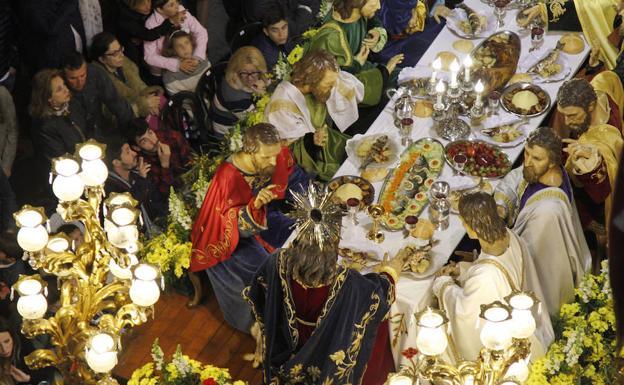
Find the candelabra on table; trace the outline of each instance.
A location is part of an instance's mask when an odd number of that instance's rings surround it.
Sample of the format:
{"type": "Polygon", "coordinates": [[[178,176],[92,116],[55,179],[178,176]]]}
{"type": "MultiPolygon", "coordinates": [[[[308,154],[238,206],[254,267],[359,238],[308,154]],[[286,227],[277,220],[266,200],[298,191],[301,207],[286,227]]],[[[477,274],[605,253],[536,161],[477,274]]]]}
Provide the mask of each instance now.
{"type": "Polygon", "coordinates": [[[436,79],[441,65],[438,58],[432,64],[433,69],[428,89],[430,96],[435,98],[432,117],[436,131],[442,138],[453,141],[467,137],[470,133],[470,125],[458,117],[463,114],[469,116],[472,124],[479,124],[484,118],[484,106],[482,102],[482,94],[485,88],[480,79],[475,83],[471,75],[472,59],[469,54],[463,61],[463,76],[459,76],[461,67],[458,61],[454,60],[450,65],[451,77],[449,83],[436,79]],[[471,107],[466,101],[470,99],[475,99],[471,107]]]}
{"type": "Polygon", "coordinates": [[[476,361],[462,361],[454,365],[440,357],[449,348],[449,339],[444,326],[449,322],[444,311],[427,308],[416,315],[418,330],[416,343],[420,353],[415,361],[415,367],[390,375],[386,383],[388,385],[408,385],[419,384],[424,380],[434,383],[441,380],[453,385],[521,385],[529,376],[528,362],[530,354],[530,344],[529,339],[535,331],[536,324],[531,311],[538,302],[531,292],[514,292],[505,298],[505,303],[498,301],[485,305],[481,305],[481,317],[484,321],[480,336],[481,341],[484,347],[476,361]]]}
{"type": "Polygon", "coordinates": [[[121,347],[120,334],[126,329],[145,323],[160,295],[158,280],[164,285],[158,267],[145,263],[139,263],[135,255],[139,248],[137,223],[141,220],[136,200],[128,193],[111,194],[102,206],[103,185],[109,173],[103,161],[105,146],[92,140],[77,145],[75,157],[68,154],[53,160],[51,176],[55,176],[51,187],[60,202],[56,210],[66,222],[79,221],[84,224],[84,243],[78,246],[63,234],[49,236],[45,226],[47,219],[43,209],[27,205],[14,214],[19,230],[17,236],[18,243],[25,251],[24,257],[33,268],[57,277],[60,291],[60,308],[47,319],[46,282],[40,275],[21,276],[13,286],[11,296],[18,292],[17,310],[23,316],[22,333],[29,338],[45,334],[50,337],[51,348],[38,349],[25,357],[26,364],[33,369],[55,366],[67,384],[115,384],[109,373],[117,363],[117,354],[121,347]],[[100,218],[100,207],[103,211],[103,227],[100,218]]]}

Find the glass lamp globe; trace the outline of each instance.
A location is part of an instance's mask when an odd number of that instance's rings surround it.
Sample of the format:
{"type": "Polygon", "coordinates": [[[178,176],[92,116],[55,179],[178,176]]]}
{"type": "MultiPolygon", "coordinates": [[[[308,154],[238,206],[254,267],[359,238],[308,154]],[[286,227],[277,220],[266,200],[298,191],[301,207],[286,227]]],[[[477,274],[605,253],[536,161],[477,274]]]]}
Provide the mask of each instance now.
{"type": "Polygon", "coordinates": [[[47,288],[43,284],[40,278],[37,280],[37,276],[21,278],[14,286],[20,296],[17,302],[17,309],[20,315],[25,319],[40,319],[45,315],[47,308],[47,302],[44,293],[47,292],[47,288]]]}
{"type": "Polygon", "coordinates": [[[129,293],[132,302],[139,306],[146,307],[152,306],[154,304],[158,301],[160,294],[160,290],[156,281],[160,275],[158,268],[154,265],[146,263],[140,263],[132,267],[133,278],[129,293]]]}
{"type": "Polygon", "coordinates": [[[129,225],[135,222],[138,216],[138,210],[129,207],[128,205],[124,204],[125,205],[115,207],[110,213],[110,218],[112,222],[116,225],[120,227],[129,225]]]}
{"type": "Polygon", "coordinates": [[[70,240],[66,235],[62,234],[57,234],[53,236],[50,236],[47,244],[46,249],[53,253],[62,253],[68,250],[70,246],[70,240]]]}
{"type": "Polygon", "coordinates": [[[485,320],[480,336],[481,341],[487,349],[498,351],[507,349],[512,344],[512,336],[509,330],[510,308],[498,301],[496,301],[488,305],[481,305],[481,318],[485,320]]]}
{"type": "Polygon", "coordinates": [[[413,383],[412,379],[409,377],[402,375],[394,375],[389,379],[388,384],[391,385],[412,385],[413,383]]]}
{"type": "Polygon", "coordinates": [[[53,191],[56,197],[61,201],[73,201],[80,198],[82,196],[84,189],[84,183],[78,174],[80,169],[78,162],[74,159],[68,156],[57,158],[53,159],[53,172],[58,176],[56,176],[52,185],[53,191]]]}
{"type": "Polygon", "coordinates": [[[105,145],[101,144],[94,140],[87,140],[89,141],[77,145],[77,153],[82,161],[81,165],[82,169],[81,178],[86,186],[94,187],[102,185],[106,181],[108,174],[108,170],[102,159],[104,157],[105,145]]]}
{"type": "Polygon", "coordinates": [[[35,252],[41,250],[47,245],[48,239],[48,234],[43,225],[46,220],[45,214],[42,208],[25,205],[21,210],[14,214],[14,216],[16,223],[20,228],[17,235],[17,241],[21,248],[29,252],[35,252]]]}
{"type": "Polygon", "coordinates": [[[511,318],[511,333],[514,338],[523,339],[531,337],[535,331],[536,327],[536,323],[531,310],[537,301],[532,293],[516,292],[505,298],[512,309],[511,318]]]}
{"type": "Polygon", "coordinates": [[[102,332],[91,337],[87,343],[85,355],[87,363],[92,370],[97,373],[106,373],[111,371],[117,364],[117,352],[115,340],[110,334],[102,332]]]}
{"type": "Polygon", "coordinates": [[[428,356],[436,356],[441,354],[446,350],[448,343],[448,339],[443,326],[448,322],[444,313],[438,310],[427,309],[417,315],[418,331],[416,343],[419,351],[428,356]]]}
{"type": "Polygon", "coordinates": [[[525,360],[520,360],[513,363],[508,369],[505,375],[506,378],[513,378],[523,382],[527,380],[529,376],[529,371],[528,362],[525,360]]]}

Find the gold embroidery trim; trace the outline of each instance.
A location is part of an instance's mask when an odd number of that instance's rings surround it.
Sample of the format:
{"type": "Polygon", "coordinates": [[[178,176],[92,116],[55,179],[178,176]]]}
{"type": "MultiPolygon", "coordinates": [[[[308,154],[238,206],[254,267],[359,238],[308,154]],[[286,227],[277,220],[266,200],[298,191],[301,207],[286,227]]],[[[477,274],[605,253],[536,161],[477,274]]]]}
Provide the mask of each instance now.
{"type": "MultiPolygon", "coordinates": [[[[258,323],[261,335],[261,352],[263,359],[266,359],[266,338],[265,327],[263,319],[260,315],[254,303],[249,296],[249,292],[252,286],[246,286],[241,293],[243,298],[249,305],[251,309],[253,315],[257,323],[258,323]]],[[[268,383],[268,379],[264,370],[263,372],[263,378],[265,383],[268,383]]],[[[263,283],[259,281],[261,284],[263,283]]]]}
{"type": "Polygon", "coordinates": [[[237,216],[236,209],[232,207],[226,214],[226,219],[225,217],[226,224],[223,239],[219,240],[216,244],[208,244],[207,249],[208,253],[204,253],[201,249],[196,255],[197,261],[200,263],[207,263],[212,258],[222,261],[230,247],[231,243],[230,239],[234,228],[234,223],[237,216]]]}
{"type": "Polygon", "coordinates": [[[344,32],[341,27],[334,22],[330,21],[321,26],[318,30],[327,29],[331,29],[337,32],[338,34],[341,47],[345,53],[346,59],[345,57],[345,62],[342,66],[351,66],[353,61],[352,54],[351,50],[345,36],[344,32]]]}
{"type": "Polygon", "coordinates": [[[558,199],[562,201],[569,207],[570,203],[566,194],[561,189],[557,188],[550,188],[545,191],[543,190],[538,193],[534,194],[531,198],[529,198],[525,206],[529,206],[529,205],[545,199],[558,199]]]}
{"type": "Polygon", "coordinates": [[[296,322],[294,303],[294,299],[291,290],[287,275],[286,262],[285,260],[286,256],[284,251],[279,253],[278,260],[278,267],[280,282],[285,296],[284,300],[286,317],[287,317],[288,326],[293,344],[292,346],[297,346],[299,337],[296,322]]]}
{"type": "MultiPolygon", "coordinates": [[[[444,299],[444,293],[448,287],[452,286],[456,284],[454,280],[449,280],[443,284],[440,290],[440,294],[438,298],[438,307],[448,313],[445,306],[444,299]]],[[[448,339],[449,346],[452,354],[456,362],[460,362],[463,361],[463,357],[459,353],[456,347],[454,340],[454,335],[451,333],[447,333],[449,338],[448,339]]]]}
{"type": "Polygon", "coordinates": [[[552,22],[556,22],[559,21],[560,17],[565,14],[567,10],[565,6],[568,1],[569,0],[550,0],[549,8],[551,12],[552,16],[552,18],[548,21],[552,22]]]}

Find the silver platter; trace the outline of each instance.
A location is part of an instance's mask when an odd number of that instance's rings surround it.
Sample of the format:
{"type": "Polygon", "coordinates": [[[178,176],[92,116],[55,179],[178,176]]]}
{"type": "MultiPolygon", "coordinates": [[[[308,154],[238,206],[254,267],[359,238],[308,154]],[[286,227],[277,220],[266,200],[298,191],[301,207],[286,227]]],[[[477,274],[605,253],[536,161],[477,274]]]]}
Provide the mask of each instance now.
{"type": "Polygon", "coordinates": [[[441,120],[437,122],[436,131],[439,136],[445,139],[450,141],[454,141],[468,137],[471,131],[470,126],[464,121],[460,119],[456,118],[447,118],[441,120]]]}

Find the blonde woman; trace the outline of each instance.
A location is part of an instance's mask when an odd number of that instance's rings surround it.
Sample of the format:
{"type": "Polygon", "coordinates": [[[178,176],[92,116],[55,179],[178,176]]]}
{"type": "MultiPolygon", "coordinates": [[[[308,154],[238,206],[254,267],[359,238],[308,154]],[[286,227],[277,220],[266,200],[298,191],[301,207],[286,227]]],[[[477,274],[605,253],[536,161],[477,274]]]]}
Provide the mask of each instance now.
{"type": "Polygon", "coordinates": [[[253,95],[260,95],[264,94],[269,83],[267,77],[267,66],[263,55],[257,48],[250,46],[245,46],[238,49],[232,56],[227,66],[224,77],[221,81],[216,92],[211,105],[210,116],[213,121],[213,128],[216,133],[225,134],[240,119],[247,113],[255,108],[253,101],[253,95]]]}

